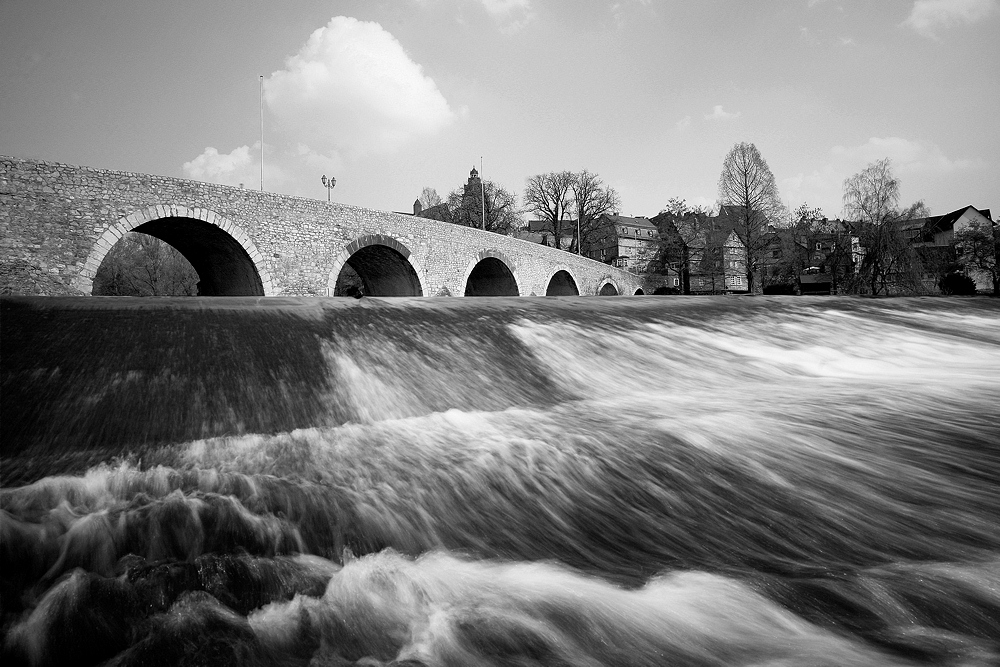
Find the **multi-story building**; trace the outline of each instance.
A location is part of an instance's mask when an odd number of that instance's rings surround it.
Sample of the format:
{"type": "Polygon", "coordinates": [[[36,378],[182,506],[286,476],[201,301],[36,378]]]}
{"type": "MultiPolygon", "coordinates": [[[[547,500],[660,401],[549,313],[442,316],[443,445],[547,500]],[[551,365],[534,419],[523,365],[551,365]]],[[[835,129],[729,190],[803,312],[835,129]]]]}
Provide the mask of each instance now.
{"type": "MultiPolygon", "coordinates": [[[[925,290],[932,293],[938,291],[938,283],[945,273],[964,263],[962,259],[962,248],[955,245],[957,233],[971,226],[980,225],[989,228],[995,224],[992,219],[990,209],[977,209],[970,205],[943,215],[911,219],[900,223],[900,230],[903,236],[916,251],[919,260],[920,280],[925,290]]],[[[976,283],[976,289],[985,291],[992,288],[992,279],[983,271],[972,269],[966,272],[976,283]]]]}
{"type": "Polygon", "coordinates": [[[602,214],[595,221],[584,237],[582,248],[584,256],[636,273],[644,273],[650,270],[652,264],[657,257],[660,244],[660,239],[657,226],[646,217],[632,217],[608,214],[602,214]]]}
{"type": "Polygon", "coordinates": [[[690,213],[680,216],[664,212],[653,218],[663,240],[661,259],[667,267],[677,269],[683,294],[745,293],[749,290],[746,281],[746,254],[743,245],[735,231],[736,217],[726,210],[720,215],[711,216],[704,213],[690,213]]]}
{"type": "Polygon", "coordinates": [[[859,238],[853,224],[840,220],[823,219],[814,221],[807,226],[798,225],[787,228],[772,228],[769,246],[765,250],[761,265],[764,291],[776,293],[835,293],[850,279],[862,254],[859,238]]]}

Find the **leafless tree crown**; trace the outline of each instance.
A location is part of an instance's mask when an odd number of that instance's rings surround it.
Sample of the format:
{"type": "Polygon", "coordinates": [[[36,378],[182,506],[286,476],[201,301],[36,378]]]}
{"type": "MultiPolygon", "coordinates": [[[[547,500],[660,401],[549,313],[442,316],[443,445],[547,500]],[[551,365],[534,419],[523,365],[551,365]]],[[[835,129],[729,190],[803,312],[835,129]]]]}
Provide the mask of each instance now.
{"type": "MultiPolygon", "coordinates": [[[[596,220],[603,214],[617,214],[620,209],[620,197],[614,189],[603,182],[598,175],[585,169],[577,173],[566,171],[539,174],[528,178],[523,198],[525,210],[550,224],[558,249],[564,224],[574,214],[580,225],[569,230],[575,237],[578,230],[585,239],[592,232],[596,220]]],[[[581,240],[577,238],[574,242],[578,249],[581,240]]]]}
{"type": "Polygon", "coordinates": [[[738,217],[733,229],[743,247],[744,265],[748,287],[752,293],[757,286],[755,279],[762,260],[762,255],[769,243],[768,225],[778,222],[784,215],[784,207],[781,202],[774,177],[766,162],[754,144],[742,142],[735,145],[726,156],[718,184],[720,205],[733,206],[738,217]]]}
{"type": "Polygon", "coordinates": [[[444,201],[434,188],[428,187],[424,187],[418,199],[423,209],[427,209],[442,203],[444,201]]]}
{"type": "Polygon", "coordinates": [[[483,196],[485,193],[485,230],[508,235],[520,228],[523,223],[517,205],[517,199],[515,195],[501,186],[491,181],[482,181],[482,188],[466,186],[458,188],[450,193],[448,203],[452,223],[479,228],[483,226],[483,196]]]}
{"type": "Polygon", "coordinates": [[[897,213],[899,198],[899,180],[894,176],[890,158],[884,158],[870,164],[860,172],[844,180],[843,202],[845,219],[879,225],[891,220],[897,213]]]}
{"type": "Polygon", "coordinates": [[[772,222],[780,217],[783,209],[774,177],[766,162],[754,144],[742,142],[735,145],[726,156],[718,184],[720,204],[726,204],[743,208],[749,217],[759,218],[764,222],[772,222]]]}

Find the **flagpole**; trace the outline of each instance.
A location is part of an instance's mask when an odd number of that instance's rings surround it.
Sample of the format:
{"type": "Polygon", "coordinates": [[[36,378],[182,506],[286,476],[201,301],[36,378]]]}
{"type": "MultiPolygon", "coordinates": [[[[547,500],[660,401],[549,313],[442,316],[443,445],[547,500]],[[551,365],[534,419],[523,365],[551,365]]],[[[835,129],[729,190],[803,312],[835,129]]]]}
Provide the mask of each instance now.
{"type": "Polygon", "coordinates": [[[261,155],[260,182],[260,189],[263,193],[264,151],[264,127],[263,104],[263,75],[259,75],[260,87],[260,133],[261,155]]]}

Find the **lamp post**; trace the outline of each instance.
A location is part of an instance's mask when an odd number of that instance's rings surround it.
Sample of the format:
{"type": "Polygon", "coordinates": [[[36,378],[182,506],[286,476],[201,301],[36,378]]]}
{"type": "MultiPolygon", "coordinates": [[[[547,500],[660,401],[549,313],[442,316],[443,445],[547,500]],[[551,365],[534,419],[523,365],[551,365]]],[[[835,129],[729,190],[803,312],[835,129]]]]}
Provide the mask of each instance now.
{"type": "Polygon", "coordinates": [[[321,178],[322,183],[328,192],[328,202],[331,202],[330,196],[331,190],[335,187],[336,183],[336,178],[334,177],[327,178],[324,174],[321,178]]]}

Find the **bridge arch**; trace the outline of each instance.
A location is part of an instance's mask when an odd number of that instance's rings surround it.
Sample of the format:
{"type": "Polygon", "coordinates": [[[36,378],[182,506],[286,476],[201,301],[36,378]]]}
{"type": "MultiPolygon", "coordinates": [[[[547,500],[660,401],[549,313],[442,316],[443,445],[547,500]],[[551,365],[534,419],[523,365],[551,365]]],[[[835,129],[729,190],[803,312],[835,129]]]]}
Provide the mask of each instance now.
{"type": "Polygon", "coordinates": [[[518,296],[524,292],[514,262],[502,252],[494,249],[482,249],[470,262],[466,269],[463,279],[463,296],[518,296]]]}
{"type": "Polygon", "coordinates": [[[347,245],[335,260],[329,275],[327,290],[327,296],[338,295],[338,282],[342,292],[345,267],[349,267],[359,278],[363,286],[364,294],[368,296],[428,296],[422,267],[405,245],[393,237],[380,234],[359,237],[347,245]]]}
{"type": "Polygon", "coordinates": [[[199,275],[199,294],[210,296],[274,296],[276,292],[271,275],[265,265],[263,257],[245,230],[212,210],[173,205],[156,205],[130,214],[105,230],[93,246],[73,286],[85,294],[92,294],[94,277],[108,252],[129,231],[144,233],[153,236],[171,245],[185,257],[199,275]]]}
{"type": "Polygon", "coordinates": [[[640,296],[645,295],[645,294],[644,290],[640,287],[641,288],[637,288],[633,295],[634,296],[640,296]]]}
{"type": "Polygon", "coordinates": [[[611,276],[606,276],[599,281],[600,288],[596,291],[598,296],[617,296],[622,294],[622,290],[616,281],[611,276]]]}
{"type": "Polygon", "coordinates": [[[545,296],[578,296],[579,292],[578,283],[567,266],[560,264],[555,267],[546,280],[545,296]]]}

